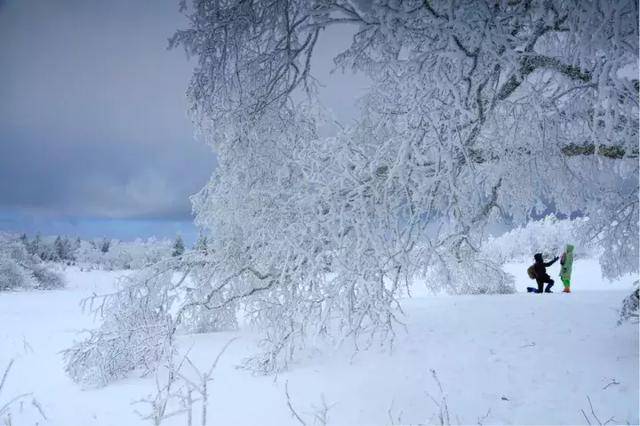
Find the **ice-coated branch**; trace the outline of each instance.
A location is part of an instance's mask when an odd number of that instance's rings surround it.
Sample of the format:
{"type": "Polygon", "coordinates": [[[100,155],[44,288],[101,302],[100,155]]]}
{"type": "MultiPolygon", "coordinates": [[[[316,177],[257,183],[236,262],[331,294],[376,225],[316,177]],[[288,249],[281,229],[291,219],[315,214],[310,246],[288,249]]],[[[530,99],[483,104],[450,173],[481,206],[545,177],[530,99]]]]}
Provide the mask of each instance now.
{"type": "Polygon", "coordinates": [[[519,69],[503,84],[496,95],[498,100],[504,100],[511,96],[527,77],[537,70],[545,69],[555,71],[572,80],[577,80],[583,83],[589,83],[592,79],[591,73],[573,65],[566,64],[556,58],[533,54],[524,56],[521,61],[519,69]]]}

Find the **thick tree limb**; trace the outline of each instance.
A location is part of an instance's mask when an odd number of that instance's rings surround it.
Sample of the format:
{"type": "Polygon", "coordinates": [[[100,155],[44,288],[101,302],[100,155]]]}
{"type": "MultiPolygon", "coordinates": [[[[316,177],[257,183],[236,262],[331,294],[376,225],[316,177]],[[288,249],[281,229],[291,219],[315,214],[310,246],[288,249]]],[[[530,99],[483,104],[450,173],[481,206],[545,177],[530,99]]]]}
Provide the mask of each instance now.
{"type": "Polygon", "coordinates": [[[496,96],[498,100],[505,100],[520,86],[527,76],[539,69],[543,69],[554,70],[573,80],[579,80],[585,83],[591,83],[591,74],[587,71],[582,71],[579,67],[562,63],[559,59],[542,55],[528,55],[522,59],[519,70],[510,77],[501,87],[496,96]]]}
{"type": "Polygon", "coordinates": [[[638,148],[633,149],[630,151],[625,150],[624,146],[618,145],[602,145],[596,146],[596,144],[591,143],[587,143],[582,145],[572,144],[563,147],[561,150],[563,154],[569,157],[583,155],[598,155],[612,159],[633,158],[638,158],[638,148]]]}

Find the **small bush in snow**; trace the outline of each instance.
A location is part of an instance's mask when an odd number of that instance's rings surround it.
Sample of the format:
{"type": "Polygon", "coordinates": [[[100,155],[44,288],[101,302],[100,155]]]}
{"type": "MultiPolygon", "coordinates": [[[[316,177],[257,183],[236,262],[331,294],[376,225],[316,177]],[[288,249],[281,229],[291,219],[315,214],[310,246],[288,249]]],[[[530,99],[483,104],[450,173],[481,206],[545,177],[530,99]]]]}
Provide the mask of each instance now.
{"type": "Polygon", "coordinates": [[[485,255],[469,249],[459,248],[460,257],[453,254],[446,246],[440,251],[434,251],[431,259],[431,265],[426,269],[427,277],[432,288],[445,290],[453,294],[510,294],[515,292],[514,280],[513,276],[503,271],[501,264],[496,262],[485,255]]]}
{"type": "Polygon", "coordinates": [[[30,271],[20,265],[12,258],[0,252],[0,290],[7,290],[20,289],[33,288],[36,286],[36,282],[30,271]]]}
{"type": "Polygon", "coordinates": [[[65,286],[65,282],[62,276],[58,273],[48,268],[43,264],[36,263],[31,266],[31,271],[33,276],[37,282],[37,288],[40,289],[46,290],[63,288],[65,286]]]}
{"type": "MultiPolygon", "coordinates": [[[[630,321],[638,323],[639,318],[639,309],[640,303],[639,290],[640,289],[636,288],[633,292],[624,299],[622,303],[622,307],[620,311],[620,316],[618,324],[622,324],[624,322],[630,321]]],[[[636,286],[638,286],[639,282],[640,281],[636,281],[636,286]]]]}
{"type": "Polygon", "coordinates": [[[27,289],[37,288],[38,289],[54,289],[64,287],[64,281],[61,275],[49,269],[47,266],[40,262],[39,258],[28,253],[24,244],[18,240],[5,236],[0,236],[0,290],[27,289]]]}
{"type": "Polygon", "coordinates": [[[167,240],[158,240],[151,238],[147,240],[137,240],[130,242],[124,242],[116,240],[108,241],[108,243],[96,241],[81,241],[75,253],[77,263],[83,267],[92,269],[117,270],[140,269],[152,264],[156,263],[171,255],[171,242],[167,240]],[[109,248],[104,252],[105,246],[109,248]]]}

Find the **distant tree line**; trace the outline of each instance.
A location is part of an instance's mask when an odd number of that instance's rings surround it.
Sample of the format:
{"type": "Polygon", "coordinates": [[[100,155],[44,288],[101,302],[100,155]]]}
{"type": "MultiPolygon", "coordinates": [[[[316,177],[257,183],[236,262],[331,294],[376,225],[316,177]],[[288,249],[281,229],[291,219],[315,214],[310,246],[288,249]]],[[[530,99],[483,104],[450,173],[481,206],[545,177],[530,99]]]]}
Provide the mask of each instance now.
{"type": "MultiPolygon", "coordinates": [[[[31,241],[24,232],[19,238],[22,243],[30,255],[37,256],[43,261],[63,262],[68,263],[76,261],[78,252],[82,245],[82,241],[79,237],[74,240],[67,237],[57,236],[54,240],[44,239],[38,233],[31,241]]],[[[110,240],[103,238],[102,241],[95,241],[89,240],[88,243],[95,249],[103,253],[108,253],[111,244],[110,240]]]]}
{"type": "MultiPolygon", "coordinates": [[[[136,269],[169,256],[176,257],[182,256],[187,249],[182,236],[178,235],[173,241],[150,238],[146,240],[138,239],[128,242],[105,238],[99,239],[89,239],[71,238],[67,236],[43,237],[38,233],[31,238],[23,232],[18,239],[22,244],[29,255],[34,256],[42,261],[64,263],[69,265],[74,264],[105,269],[136,269]]],[[[207,253],[207,237],[201,235],[193,247],[197,251],[207,253]]]]}

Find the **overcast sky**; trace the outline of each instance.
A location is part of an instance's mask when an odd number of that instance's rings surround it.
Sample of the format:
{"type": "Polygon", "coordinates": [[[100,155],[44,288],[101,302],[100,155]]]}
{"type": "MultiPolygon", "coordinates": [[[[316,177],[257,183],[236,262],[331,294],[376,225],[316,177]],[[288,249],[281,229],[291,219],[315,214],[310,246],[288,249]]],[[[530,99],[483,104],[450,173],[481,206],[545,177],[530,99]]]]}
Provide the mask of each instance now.
{"type": "MultiPolygon", "coordinates": [[[[205,184],[215,167],[215,156],[208,146],[194,138],[191,124],[186,116],[185,92],[192,68],[181,50],[167,51],[167,40],[175,29],[186,27],[185,19],[179,14],[176,0],[0,0],[0,230],[34,233],[79,235],[84,237],[105,236],[126,239],[151,236],[194,235],[189,197],[205,184]]],[[[323,102],[345,121],[355,116],[354,102],[367,84],[363,78],[330,73],[332,66],[331,57],[349,42],[349,28],[335,28],[321,36],[313,72],[326,87],[321,91],[323,102]]]]}

